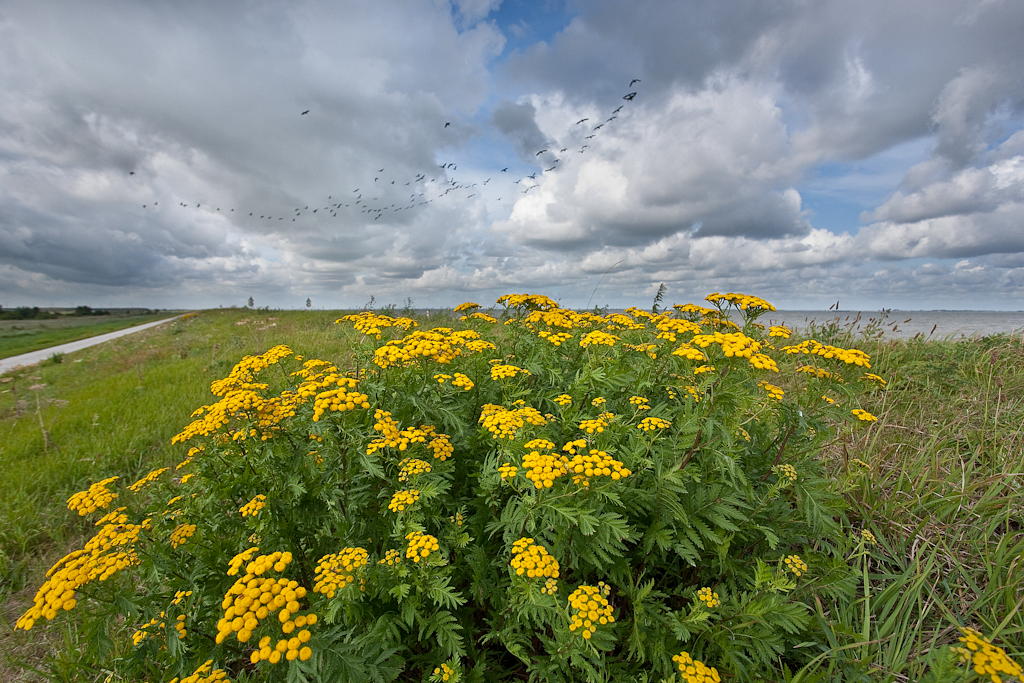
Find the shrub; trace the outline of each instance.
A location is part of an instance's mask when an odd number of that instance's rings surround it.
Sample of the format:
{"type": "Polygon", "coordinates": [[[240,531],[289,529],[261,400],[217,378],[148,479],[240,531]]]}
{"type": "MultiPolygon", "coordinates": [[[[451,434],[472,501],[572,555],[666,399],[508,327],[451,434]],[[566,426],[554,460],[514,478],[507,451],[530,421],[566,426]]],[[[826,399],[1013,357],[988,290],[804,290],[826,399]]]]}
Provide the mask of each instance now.
{"type": "MultiPolygon", "coordinates": [[[[820,630],[823,610],[855,600],[857,559],[870,539],[847,528],[837,487],[823,477],[818,449],[840,429],[867,428],[873,418],[857,398],[882,384],[865,353],[807,340],[790,344],[786,327],[764,327],[755,320],[772,306],[754,296],[713,294],[710,307],[686,305],[658,315],[636,309],[603,315],[570,311],[539,295],[507,295],[499,319],[469,302],[458,307],[458,326],[419,330],[416,321],[366,311],[339,319],[362,332],[351,367],[299,356],[285,345],[243,359],[210,389],[217,400],[200,408],[174,440],[188,451],[177,467],[157,469],[127,487],[113,476],[72,497],[68,507],[82,515],[99,515],[95,536],[56,564],[17,626],[26,629],[74,609],[90,635],[82,666],[101,666],[125,680],[220,680],[431,680],[647,681],[780,680],[833,649],[820,630]]],[[[853,463],[851,477],[865,476],[853,463]]]]}

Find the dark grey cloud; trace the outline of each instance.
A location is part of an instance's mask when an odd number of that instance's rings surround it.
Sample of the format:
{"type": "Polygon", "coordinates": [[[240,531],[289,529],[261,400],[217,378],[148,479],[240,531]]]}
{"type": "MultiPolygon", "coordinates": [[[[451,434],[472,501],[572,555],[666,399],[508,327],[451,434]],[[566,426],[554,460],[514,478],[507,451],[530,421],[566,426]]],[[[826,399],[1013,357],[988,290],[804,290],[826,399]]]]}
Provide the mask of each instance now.
{"type": "Polygon", "coordinates": [[[540,130],[535,120],[536,110],[533,104],[529,102],[516,103],[510,102],[504,102],[495,108],[492,116],[492,120],[496,128],[512,140],[522,159],[530,164],[536,161],[536,151],[550,146],[550,142],[540,130]]]}

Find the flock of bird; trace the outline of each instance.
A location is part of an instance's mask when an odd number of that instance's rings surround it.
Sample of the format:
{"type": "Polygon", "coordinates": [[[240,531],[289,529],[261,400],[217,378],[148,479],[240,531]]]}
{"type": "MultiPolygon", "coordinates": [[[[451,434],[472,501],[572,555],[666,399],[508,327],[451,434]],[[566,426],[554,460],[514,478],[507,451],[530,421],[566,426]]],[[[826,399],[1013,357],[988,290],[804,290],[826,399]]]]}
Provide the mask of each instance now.
{"type": "MultiPolygon", "coordinates": [[[[301,206],[284,213],[232,208],[223,209],[219,206],[201,201],[177,201],[177,207],[241,215],[264,222],[296,222],[300,217],[327,216],[335,218],[347,211],[357,211],[375,222],[386,216],[412,210],[452,196],[462,195],[467,199],[477,198],[495,178],[508,179],[510,167],[505,166],[481,182],[462,182],[451,174],[459,169],[454,161],[446,161],[429,173],[420,172],[409,178],[391,178],[383,167],[377,169],[372,179],[344,194],[330,194],[321,202],[301,206]],[[392,189],[410,188],[408,194],[397,199],[392,189]]],[[[580,119],[573,124],[572,145],[540,149],[534,155],[539,170],[513,180],[506,190],[518,185],[520,194],[526,194],[540,186],[537,175],[556,172],[569,160],[563,156],[571,150],[580,155],[587,153],[590,143],[604,127],[612,125],[626,105],[634,100],[638,93],[632,88],[642,81],[634,77],[630,82],[620,104],[601,120],[593,122],[588,116],[580,119]]],[[[161,207],[159,200],[141,205],[143,209],[155,210],[161,207]]],[[[309,116],[311,109],[301,111],[300,116],[309,116]]],[[[451,121],[444,121],[443,128],[451,127],[451,121]]],[[[503,196],[496,196],[497,201],[502,201],[503,196]]],[[[129,175],[134,176],[136,171],[129,171],[129,175]]]]}

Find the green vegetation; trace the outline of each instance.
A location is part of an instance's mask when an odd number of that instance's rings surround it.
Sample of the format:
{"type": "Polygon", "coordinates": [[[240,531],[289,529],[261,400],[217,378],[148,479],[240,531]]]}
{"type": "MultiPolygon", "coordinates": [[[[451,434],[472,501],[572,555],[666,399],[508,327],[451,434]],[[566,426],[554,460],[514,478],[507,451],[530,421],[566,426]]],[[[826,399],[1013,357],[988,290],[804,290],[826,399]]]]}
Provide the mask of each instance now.
{"type": "Polygon", "coordinates": [[[84,313],[79,316],[65,316],[53,318],[23,320],[19,319],[0,320],[0,358],[6,358],[123,329],[148,322],[163,319],[173,315],[165,312],[142,315],[121,316],[115,315],[98,315],[84,313]]]}
{"type": "MultiPolygon", "coordinates": [[[[797,518],[783,504],[763,526],[783,537],[774,551],[745,527],[724,533],[717,520],[708,524],[726,547],[702,539],[704,550],[687,540],[669,565],[662,550],[643,578],[628,582],[623,568],[587,554],[571,529],[583,503],[553,507],[562,524],[515,521],[561,562],[566,583],[603,567],[609,585],[617,622],[591,639],[608,652],[594,661],[577,634],[555,632],[541,593],[519,583],[524,599],[506,604],[518,617],[501,627],[509,647],[536,647],[521,637],[534,628],[573,657],[574,672],[544,669],[544,676],[568,675],[575,680],[626,672],[623,654],[633,651],[633,671],[666,673],[672,662],[650,660],[653,651],[670,656],[665,639],[734,677],[761,667],[748,639],[785,644],[773,661],[790,668],[791,680],[970,680],[945,646],[957,640],[959,626],[974,626],[1020,661],[1024,650],[1024,448],[1024,344],[1007,336],[944,343],[855,339],[839,328],[815,330],[820,342],[862,348],[872,356],[872,370],[890,382],[857,404],[878,416],[879,422],[843,426],[840,419],[782,408],[812,396],[798,389],[804,378],[785,371],[776,382],[788,392],[779,409],[738,383],[715,400],[668,413],[663,396],[634,377],[636,361],[616,365],[611,353],[586,352],[612,365],[588,365],[581,380],[574,365],[554,363],[558,351],[581,353],[575,339],[556,349],[528,336],[496,339],[509,332],[471,323],[534,375],[493,382],[486,374],[486,355],[458,363],[495,405],[521,398],[554,414],[561,409],[543,402],[558,388],[580,398],[601,394],[625,418],[624,396],[643,392],[676,429],[711,420],[719,429],[695,458],[705,488],[732,486],[720,463],[726,426],[755,406],[768,406],[753,423],[743,422],[756,447],[731,444],[752,453],[769,444],[798,470],[792,489],[767,469],[759,487],[780,485],[771,506],[792,501],[797,518]],[[659,609],[671,567],[683,583],[712,586],[721,596],[722,606],[704,610],[690,590],[667,601],[682,615],[668,628],[659,609]],[[784,586],[777,566],[756,570],[753,558],[800,554],[810,571],[784,586]],[[798,634],[788,634],[780,614],[800,625],[798,634]],[[636,614],[642,603],[651,608],[647,625],[636,614]]],[[[185,448],[169,444],[197,406],[210,402],[209,381],[228,375],[237,359],[286,343],[297,353],[330,361],[342,369],[371,367],[367,356],[376,345],[334,321],[336,312],[210,311],[68,356],[61,363],[19,371],[0,390],[0,463],[7,484],[0,500],[0,576],[4,577],[0,649],[8,655],[3,680],[31,679],[28,663],[64,679],[97,677],[114,662],[101,656],[131,657],[130,634],[155,611],[157,602],[120,602],[133,615],[127,625],[85,602],[47,628],[41,622],[28,634],[9,630],[28,605],[46,567],[95,531],[90,522],[62,506],[68,496],[107,476],[122,475],[118,490],[151,469],[180,462],[185,448]]],[[[437,365],[422,370],[393,368],[359,386],[407,427],[429,422],[454,437],[456,454],[436,469],[493,464],[495,443],[474,426],[481,400],[433,383],[433,372],[453,372],[437,365]]],[[[450,499],[465,501],[466,530],[489,559],[466,560],[496,585],[509,557],[509,518],[482,520],[477,512],[509,498],[510,484],[491,474],[461,472],[453,482],[480,481],[480,494],[445,490],[447,477],[418,483],[423,495],[409,517],[437,535],[451,564],[404,582],[434,592],[439,572],[460,568],[457,528],[438,533],[450,499]]],[[[292,488],[315,471],[303,453],[258,445],[263,475],[200,470],[205,502],[272,492],[268,509],[294,525],[304,521],[275,507],[274,498],[293,495],[296,506],[308,504],[327,490],[292,488]],[[213,483],[221,476],[245,492],[213,483]]],[[[374,434],[372,411],[352,410],[312,423],[304,416],[294,430],[321,432],[329,465],[340,468],[343,453],[361,453],[374,434]]],[[[423,640],[423,648],[401,656],[427,675],[457,649],[433,602],[416,599],[413,619],[424,619],[427,635],[402,634],[399,643],[423,640]]],[[[338,503],[372,508],[375,539],[406,530],[385,507],[398,482],[390,470],[337,497],[338,503]]],[[[190,506],[185,513],[202,526],[193,541],[224,583],[228,538],[244,520],[219,509],[212,522],[190,506]]],[[[385,616],[388,597],[369,585],[370,612],[343,606],[350,598],[309,595],[302,603],[328,607],[315,638],[322,639],[353,622],[385,616]]],[[[498,641],[460,662],[465,680],[478,680],[474,663],[491,673],[523,666],[512,656],[494,659],[498,641]]],[[[222,593],[210,604],[209,590],[186,604],[203,618],[188,631],[213,635],[222,593]]],[[[595,485],[601,504],[592,515],[630,514],[612,485],[595,485]]],[[[622,461],[634,453],[634,433],[614,425],[605,436],[622,449],[602,448],[622,461]]],[[[194,659],[165,636],[166,650],[145,645],[154,663],[194,659]]],[[[396,665],[398,654],[381,652],[374,666],[386,673],[396,665]]],[[[322,537],[318,543],[334,552],[360,543],[322,537]]],[[[269,520],[253,527],[266,537],[281,535],[269,520]]],[[[333,510],[325,513],[336,530],[351,527],[333,510]]],[[[222,652],[242,656],[248,650],[232,640],[222,652]]],[[[466,578],[454,573],[451,586],[466,589],[466,578]]],[[[157,483],[150,491],[169,492],[176,484],[157,483]]],[[[389,621],[375,637],[404,626],[389,621]]],[[[501,450],[512,463],[522,448],[501,450]]],[[[340,650],[357,662],[365,651],[340,650]]],[[[376,563],[379,548],[362,541],[376,563]]],[[[276,540],[260,552],[285,549],[276,540]]],[[[576,584],[564,585],[560,605],[576,584]]],[[[295,570],[316,558],[296,559],[295,570]]],[[[770,680],[788,675],[776,667],[770,680]]],[[[528,485],[516,495],[534,496],[528,485]]],[[[630,485],[630,499],[643,493],[630,485]]]]}

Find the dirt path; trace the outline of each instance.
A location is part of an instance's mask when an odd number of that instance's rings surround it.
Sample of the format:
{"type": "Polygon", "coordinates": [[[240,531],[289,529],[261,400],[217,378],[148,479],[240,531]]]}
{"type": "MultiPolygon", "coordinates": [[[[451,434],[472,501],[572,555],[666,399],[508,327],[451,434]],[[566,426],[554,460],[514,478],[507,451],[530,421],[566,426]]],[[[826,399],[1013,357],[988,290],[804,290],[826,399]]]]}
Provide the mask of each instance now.
{"type": "Polygon", "coordinates": [[[0,375],[18,367],[36,364],[58,353],[66,354],[130,334],[175,320],[181,315],[165,319],[142,324],[120,330],[27,353],[2,359],[0,359],[0,375]]]}

